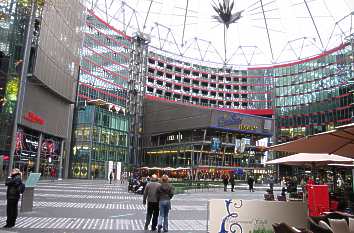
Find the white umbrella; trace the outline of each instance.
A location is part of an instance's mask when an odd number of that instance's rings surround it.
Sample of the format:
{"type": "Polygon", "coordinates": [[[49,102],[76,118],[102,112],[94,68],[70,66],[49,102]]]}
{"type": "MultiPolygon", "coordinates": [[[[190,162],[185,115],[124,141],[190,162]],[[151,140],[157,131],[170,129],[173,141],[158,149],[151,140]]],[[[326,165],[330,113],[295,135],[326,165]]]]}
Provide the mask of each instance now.
{"type": "Polygon", "coordinates": [[[152,167],[150,168],[148,169],[150,170],[163,170],[159,167],[152,167]]]}
{"type": "Polygon", "coordinates": [[[348,164],[353,163],[354,160],[349,158],[337,155],[331,154],[327,154],[305,153],[298,153],[300,154],[296,154],[284,157],[266,162],[266,164],[282,164],[298,166],[310,166],[314,167],[325,166],[329,164],[338,163],[344,163],[348,164]]]}
{"type": "Polygon", "coordinates": [[[165,167],[167,168],[163,168],[162,170],[169,171],[177,170],[175,168],[169,167],[165,167]]]}

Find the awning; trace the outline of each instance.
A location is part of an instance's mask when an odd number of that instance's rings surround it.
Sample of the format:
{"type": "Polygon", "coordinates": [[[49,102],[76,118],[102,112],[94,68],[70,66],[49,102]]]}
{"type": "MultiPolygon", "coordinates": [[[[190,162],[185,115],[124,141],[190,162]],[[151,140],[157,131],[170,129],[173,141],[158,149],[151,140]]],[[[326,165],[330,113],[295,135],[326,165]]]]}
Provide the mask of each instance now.
{"type": "Polygon", "coordinates": [[[338,127],[334,130],[326,132],[304,137],[293,141],[281,144],[275,145],[269,148],[270,150],[286,152],[297,153],[311,153],[334,154],[354,158],[354,124],[351,124],[338,127]]]}

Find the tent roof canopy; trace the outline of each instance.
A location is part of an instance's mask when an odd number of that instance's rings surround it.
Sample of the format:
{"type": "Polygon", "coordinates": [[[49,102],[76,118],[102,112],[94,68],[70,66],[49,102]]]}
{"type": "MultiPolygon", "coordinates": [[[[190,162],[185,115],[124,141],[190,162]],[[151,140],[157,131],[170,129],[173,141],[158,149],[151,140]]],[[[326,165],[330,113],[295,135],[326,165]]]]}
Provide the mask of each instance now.
{"type": "Polygon", "coordinates": [[[349,124],[342,126],[338,127],[334,130],[300,138],[300,139],[285,143],[272,146],[268,149],[275,151],[278,151],[296,153],[315,153],[330,154],[334,154],[342,156],[354,158],[354,124],[349,124]]]}

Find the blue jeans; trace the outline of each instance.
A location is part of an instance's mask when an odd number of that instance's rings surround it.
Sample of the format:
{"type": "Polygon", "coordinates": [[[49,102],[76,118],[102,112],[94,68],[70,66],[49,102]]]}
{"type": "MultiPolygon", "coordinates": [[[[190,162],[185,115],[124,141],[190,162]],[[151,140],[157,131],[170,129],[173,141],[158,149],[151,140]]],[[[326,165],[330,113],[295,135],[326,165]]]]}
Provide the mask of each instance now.
{"type": "Polygon", "coordinates": [[[158,224],[159,226],[163,226],[163,230],[166,231],[168,231],[168,218],[169,210],[171,209],[171,205],[170,200],[164,200],[159,202],[159,207],[160,211],[158,220],[158,224]]]}

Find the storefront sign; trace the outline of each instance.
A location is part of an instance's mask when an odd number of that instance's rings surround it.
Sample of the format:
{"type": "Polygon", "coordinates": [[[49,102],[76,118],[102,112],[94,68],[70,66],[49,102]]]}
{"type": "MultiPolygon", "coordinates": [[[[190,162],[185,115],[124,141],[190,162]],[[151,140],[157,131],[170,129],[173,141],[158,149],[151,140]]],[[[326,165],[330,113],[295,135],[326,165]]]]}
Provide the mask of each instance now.
{"type": "Polygon", "coordinates": [[[33,112],[27,112],[27,113],[23,118],[28,121],[34,123],[41,125],[44,125],[45,124],[45,120],[33,112]]]}
{"type": "Polygon", "coordinates": [[[213,199],[215,200],[209,200],[209,215],[208,217],[210,225],[209,233],[225,233],[234,232],[255,233],[259,232],[272,233],[273,231],[272,224],[284,222],[291,226],[302,228],[306,228],[307,218],[307,210],[306,203],[301,201],[283,202],[274,201],[252,200],[225,200],[221,199],[219,200],[213,199]]]}
{"type": "Polygon", "coordinates": [[[272,119],[267,119],[260,117],[242,114],[238,113],[215,111],[212,115],[211,125],[218,128],[227,129],[231,129],[235,130],[252,132],[257,133],[264,133],[271,134],[272,123],[272,119]]]}

